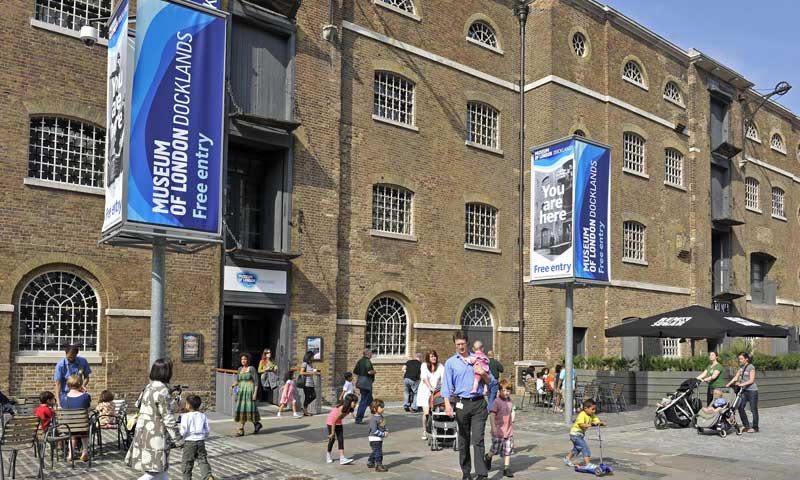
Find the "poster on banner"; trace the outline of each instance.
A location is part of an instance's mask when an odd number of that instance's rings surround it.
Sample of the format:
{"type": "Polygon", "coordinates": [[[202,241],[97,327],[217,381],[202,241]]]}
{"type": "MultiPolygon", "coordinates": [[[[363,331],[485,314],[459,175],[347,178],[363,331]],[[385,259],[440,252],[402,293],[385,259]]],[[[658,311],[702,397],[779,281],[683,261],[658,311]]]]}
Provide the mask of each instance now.
{"type": "Polygon", "coordinates": [[[609,245],[610,186],[609,182],[610,162],[610,147],[589,141],[581,137],[572,137],[533,148],[531,163],[531,218],[530,275],[532,284],[553,284],[566,282],[605,283],[610,282],[609,245]]]}
{"type": "MultiPolygon", "coordinates": [[[[140,226],[185,231],[213,240],[221,238],[222,165],[223,161],[227,19],[224,12],[214,12],[166,0],[139,0],[137,9],[135,70],[133,80],[130,156],[127,184],[126,220],[140,226]]],[[[200,5],[214,2],[193,2],[200,5]]]]}
{"type": "Polygon", "coordinates": [[[106,120],[107,130],[104,180],[105,190],[105,204],[102,231],[105,232],[123,221],[124,172],[128,157],[131,94],[132,70],[129,66],[133,49],[128,33],[129,0],[122,0],[109,23],[109,37],[107,55],[107,105],[106,120]]]}

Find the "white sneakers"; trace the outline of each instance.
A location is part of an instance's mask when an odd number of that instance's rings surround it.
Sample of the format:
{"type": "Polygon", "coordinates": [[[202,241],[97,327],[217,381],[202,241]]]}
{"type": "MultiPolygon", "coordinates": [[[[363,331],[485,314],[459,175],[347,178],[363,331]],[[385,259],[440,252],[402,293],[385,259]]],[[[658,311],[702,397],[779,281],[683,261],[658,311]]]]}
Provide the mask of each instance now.
{"type": "Polygon", "coordinates": [[[330,453],[326,453],[326,463],[330,464],[334,461],[331,456],[330,453]]]}
{"type": "Polygon", "coordinates": [[[276,417],[280,417],[282,416],[280,411],[276,413],[276,417]]]}
{"type": "Polygon", "coordinates": [[[353,458],[341,457],[339,461],[340,465],[346,465],[350,464],[355,460],[351,459],[353,458]]]}
{"type": "Polygon", "coordinates": [[[293,417],[298,418],[303,417],[303,415],[299,413],[295,413],[294,412],[293,417]]]}

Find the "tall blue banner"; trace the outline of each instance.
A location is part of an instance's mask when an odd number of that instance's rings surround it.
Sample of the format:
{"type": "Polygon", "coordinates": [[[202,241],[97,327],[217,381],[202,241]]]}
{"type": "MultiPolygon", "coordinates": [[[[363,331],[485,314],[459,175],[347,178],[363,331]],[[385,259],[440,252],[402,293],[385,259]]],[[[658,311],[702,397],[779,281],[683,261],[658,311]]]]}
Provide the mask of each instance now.
{"type": "Polygon", "coordinates": [[[531,213],[530,276],[532,284],[556,284],[568,282],[597,283],[610,283],[610,147],[578,137],[571,137],[533,148],[531,163],[531,213]]]}
{"type": "MultiPolygon", "coordinates": [[[[129,221],[148,225],[189,230],[219,237],[221,230],[222,163],[223,159],[226,46],[226,18],[177,2],[162,0],[139,0],[137,8],[135,67],[133,82],[130,153],[128,179],[127,217],[129,221]]],[[[209,0],[193,2],[201,5],[208,4],[209,0]]]]}

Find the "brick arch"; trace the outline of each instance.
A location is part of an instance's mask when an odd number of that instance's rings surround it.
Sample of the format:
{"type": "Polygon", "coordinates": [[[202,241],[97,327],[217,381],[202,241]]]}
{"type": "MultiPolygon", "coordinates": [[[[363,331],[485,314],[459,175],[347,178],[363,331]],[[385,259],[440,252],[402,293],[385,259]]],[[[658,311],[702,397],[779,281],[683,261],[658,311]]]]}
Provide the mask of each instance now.
{"type": "Polygon", "coordinates": [[[23,104],[29,116],[48,115],[70,118],[78,120],[92,123],[102,128],[106,128],[106,113],[104,108],[102,109],[81,103],[68,100],[61,100],[49,98],[43,98],[34,100],[25,100],[23,104]]]}

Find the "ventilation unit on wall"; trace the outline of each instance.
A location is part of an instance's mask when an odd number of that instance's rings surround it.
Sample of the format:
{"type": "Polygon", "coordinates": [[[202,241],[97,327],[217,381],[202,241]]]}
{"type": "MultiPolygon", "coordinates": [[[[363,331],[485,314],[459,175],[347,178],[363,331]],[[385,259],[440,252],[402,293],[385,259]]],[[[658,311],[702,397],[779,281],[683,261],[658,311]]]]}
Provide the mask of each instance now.
{"type": "Polygon", "coordinates": [[[677,257],[685,259],[690,257],[691,253],[690,243],[688,235],[678,234],[676,237],[676,247],[677,257]]]}

